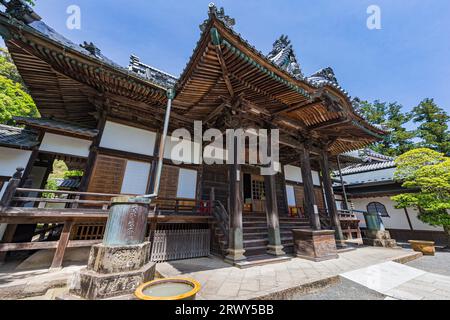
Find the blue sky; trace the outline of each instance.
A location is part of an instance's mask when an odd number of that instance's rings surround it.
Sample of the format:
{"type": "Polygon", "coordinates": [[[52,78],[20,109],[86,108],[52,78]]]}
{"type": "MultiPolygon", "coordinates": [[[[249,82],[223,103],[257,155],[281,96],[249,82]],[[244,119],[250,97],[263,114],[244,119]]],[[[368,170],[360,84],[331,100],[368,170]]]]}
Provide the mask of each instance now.
{"type": "MultiPolygon", "coordinates": [[[[440,106],[450,112],[450,1],[446,0],[314,0],[248,0],[244,1],[230,0],[215,1],[217,6],[224,6],[227,14],[236,19],[235,30],[263,53],[269,52],[275,39],[286,33],[291,40],[304,73],[308,75],[323,67],[332,66],[340,83],[350,94],[368,100],[397,101],[409,110],[426,97],[434,98],[440,106]],[[366,27],[367,7],[374,4],[381,8],[382,30],[370,30],[366,27]]],[[[45,22],[76,43],[92,40],[109,58],[126,67],[131,53],[137,54],[143,62],[178,76],[185,66],[199,38],[200,32],[198,26],[207,16],[208,0],[177,1],[173,0],[130,0],[126,2],[121,0],[36,0],[37,4],[35,9],[43,18],[45,22]],[[67,7],[74,4],[81,8],[81,30],[70,30],[66,27],[67,7]]]]}

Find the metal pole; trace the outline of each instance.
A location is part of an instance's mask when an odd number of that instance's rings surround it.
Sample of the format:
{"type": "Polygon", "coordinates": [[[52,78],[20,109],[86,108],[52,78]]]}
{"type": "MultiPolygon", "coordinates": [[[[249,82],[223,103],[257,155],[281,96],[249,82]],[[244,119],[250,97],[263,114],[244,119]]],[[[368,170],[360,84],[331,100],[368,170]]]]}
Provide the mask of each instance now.
{"type": "Polygon", "coordinates": [[[155,198],[158,196],[159,192],[161,176],[163,166],[165,143],[167,137],[170,119],[171,110],[172,104],[172,100],[174,97],[174,92],[171,88],[167,94],[168,98],[166,111],[165,116],[163,132],[160,143],[157,169],[155,179],[154,189],[152,194],[142,196],[145,198],[155,198]]]}
{"type": "Polygon", "coordinates": [[[342,173],[340,161],[340,155],[337,155],[337,161],[339,174],[342,188],[343,192],[344,200],[344,210],[349,210],[348,203],[348,199],[347,195],[343,178],[342,173]]]}

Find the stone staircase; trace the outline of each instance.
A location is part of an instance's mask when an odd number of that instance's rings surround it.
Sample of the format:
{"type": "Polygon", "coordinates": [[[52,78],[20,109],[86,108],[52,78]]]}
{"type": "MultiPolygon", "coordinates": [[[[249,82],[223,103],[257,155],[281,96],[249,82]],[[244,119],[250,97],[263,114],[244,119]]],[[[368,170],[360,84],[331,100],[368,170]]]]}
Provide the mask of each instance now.
{"type": "MultiPolygon", "coordinates": [[[[243,219],[243,226],[244,248],[246,250],[245,254],[247,257],[265,254],[267,250],[268,240],[268,236],[267,219],[265,214],[251,213],[245,213],[243,219]]],[[[310,228],[308,219],[304,219],[288,217],[280,217],[280,230],[281,240],[285,253],[293,253],[293,246],[292,229],[306,229],[310,228]]]]}
{"type": "MultiPolygon", "coordinates": [[[[268,232],[266,215],[259,213],[244,213],[243,218],[243,232],[245,255],[248,257],[258,256],[266,254],[268,242],[268,232]]],[[[292,229],[309,229],[310,225],[308,219],[304,219],[281,216],[280,218],[280,232],[282,244],[284,248],[285,253],[293,253],[293,246],[292,229]]],[[[217,242],[216,252],[224,256],[226,256],[227,240],[217,225],[215,231],[217,242]]]]}

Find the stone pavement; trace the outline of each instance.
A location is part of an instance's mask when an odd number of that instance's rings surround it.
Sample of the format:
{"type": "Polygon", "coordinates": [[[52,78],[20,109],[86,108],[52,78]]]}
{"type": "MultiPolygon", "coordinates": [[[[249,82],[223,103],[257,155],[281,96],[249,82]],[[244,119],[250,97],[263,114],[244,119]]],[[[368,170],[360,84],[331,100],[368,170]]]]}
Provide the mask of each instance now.
{"type": "Polygon", "coordinates": [[[0,300],[17,299],[41,296],[45,299],[51,299],[52,297],[47,294],[49,290],[67,287],[72,278],[73,275],[80,270],[84,266],[69,266],[59,270],[51,271],[47,269],[43,269],[27,271],[20,271],[16,272],[4,270],[0,271],[0,300]]]}
{"type": "Polygon", "coordinates": [[[385,262],[342,274],[341,276],[356,283],[394,299],[407,300],[450,300],[450,277],[427,272],[423,270],[418,269],[408,266],[392,262],[385,262]]]}
{"type": "Polygon", "coordinates": [[[364,247],[356,250],[339,254],[339,259],[320,262],[314,262],[297,258],[281,263],[254,267],[247,269],[239,269],[224,263],[221,259],[213,257],[168,262],[157,265],[157,271],[164,277],[184,276],[193,278],[200,281],[202,288],[197,298],[210,300],[257,299],[290,299],[301,292],[308,292],[313,289],[331,285],[339,282],[339,274],[390,261],[406,262],[422,256],[409,250],[364,247]]]}

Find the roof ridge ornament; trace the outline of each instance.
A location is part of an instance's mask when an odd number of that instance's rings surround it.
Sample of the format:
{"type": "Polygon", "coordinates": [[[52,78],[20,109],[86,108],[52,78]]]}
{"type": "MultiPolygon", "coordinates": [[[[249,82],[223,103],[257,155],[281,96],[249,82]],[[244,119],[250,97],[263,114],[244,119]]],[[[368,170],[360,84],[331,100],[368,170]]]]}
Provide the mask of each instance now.
{"type": "Polygon", "coordinates": [[[310,78],[321,78],[325,80],[327,80],[336,84],[338,84],[338,82],[333,69],[331,67],[327,67],[319,70],[317,72],[310,76],[310,78]]]}
{"type": "Polygon", "coordinates": [[[219,20],[225,24],[225,26],[231,29],[233,28],[236,22],[235,19],[225,14],[225,11],[223,7],[219,7],[221,8],[219,10],[214,3],[210,3],[208,7],[209,9],[208,15],[209,15],[208,19],[207,19],[199,26],[201,31],[203,32],[205,30],[206,26],[212,17],[214,16],[219,20]]]}
{"type": "Polygon", "coordinates": [[[84,48],[86,50],[91,54],[97,57],[100,57],[101,55],[101,50],[92,42],[89,43],[85,41],[84,40],[83,44],[80,44],[80,47],[84,48]]]}
{"type": "Polygon", "coordinates": [[[281,35],[273,44],[273,48],[271,52],[267,56],[268,59],[279,67],[283,69],[293,76],[295,79],[300,80],[304,78],[302,71],[296,57],[292,44],[287,35],[281,35]]]}
{"type": "Polygon", "coordinates": [[[35,21],[40,21],[42,18],[36,13],[34,11],[24,0],[12,0],[8,1],[4,0],[0,0],[0,3],[6,7],[5,12],[15,18],[27,24],[29,24],[35,21]]]}

